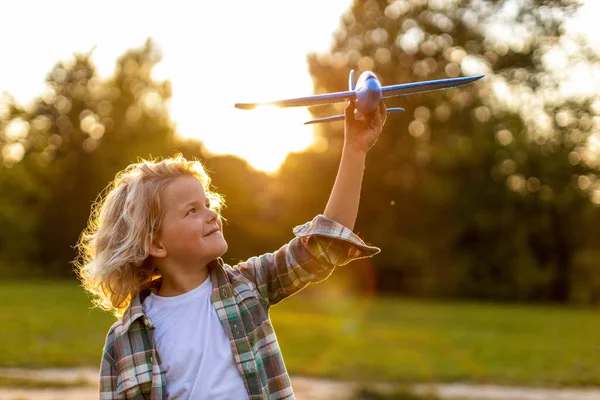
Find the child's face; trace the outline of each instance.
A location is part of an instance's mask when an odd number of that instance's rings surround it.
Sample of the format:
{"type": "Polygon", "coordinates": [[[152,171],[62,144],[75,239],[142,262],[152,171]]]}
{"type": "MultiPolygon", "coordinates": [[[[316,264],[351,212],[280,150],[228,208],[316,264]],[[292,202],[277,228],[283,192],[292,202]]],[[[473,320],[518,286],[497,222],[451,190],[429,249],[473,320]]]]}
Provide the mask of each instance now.
{"type": "Polygon", "coordinates": [[[158,239],[160,243],[166,250],[166,258],[187,267],[197,265],[202,267],[225,253],[228,247],[222,233],[222,223],[218,214],[210,208],[210,202],[205,193],[203,186],[199,180],[192,176],[182,176],[175,179],[166,186],[161,196],[161,205],[163,209],[163,217],[158,239]]]}

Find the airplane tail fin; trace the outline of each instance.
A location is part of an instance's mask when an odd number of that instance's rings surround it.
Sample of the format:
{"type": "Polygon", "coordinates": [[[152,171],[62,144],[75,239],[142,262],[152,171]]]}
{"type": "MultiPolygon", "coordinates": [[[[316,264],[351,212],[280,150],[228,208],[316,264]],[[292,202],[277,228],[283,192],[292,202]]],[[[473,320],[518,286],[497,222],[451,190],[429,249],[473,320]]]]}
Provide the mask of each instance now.
{"type": "Polygon", "coordinates": [[[355,73],[354,69],[351,69],[349,75],[349,91],[353,91],[355,90],[354,75],[355,73]]]}

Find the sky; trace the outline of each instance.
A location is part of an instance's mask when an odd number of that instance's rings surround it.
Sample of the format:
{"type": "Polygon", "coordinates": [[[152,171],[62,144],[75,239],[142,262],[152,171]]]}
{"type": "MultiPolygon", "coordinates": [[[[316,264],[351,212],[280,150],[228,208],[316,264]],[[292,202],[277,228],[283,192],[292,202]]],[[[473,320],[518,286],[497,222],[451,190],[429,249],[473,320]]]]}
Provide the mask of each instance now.
{"type": "Polygon", "coordinates": [[[230,153],[244,158],[256,168],[268,171],[276,170],[288,152],[305,150],[313,141],[313,128],[302,124],[311,117],[305,108],[278,110],[268,108],[251,111],[234,109],[234,103],[312,95],[312,81],[307,71],[306,53],[326,51],[332,45],[332,34],[339,25],[339,17],[351,4],[350,0],[305,0],[293,3],[274,0],[189,2],[139,1],[105,1],[101,2],[56,0],[51,2],[13,1],[0,3],[0,37],[12,40],[0,40],[0,92],[7,91],[23,106],[42,93],[45,77],[57,61],[72,58],[73,52],[89,52],[94,46],[93,59],[101,76],[109,76],[113,72],[116,59],[128,49],[141,46],[151,36],[162,50],[163,60],[156,66],[153,77],[172,81],[173,93],[169,108],[181,136],[199,138],[212,153],[230,153]]]}
{"type": "MultiPolygon", "coordinates": [[[[246,159],[253,167],[267,171],[275,171],[289,151],[302,151],[313,143],[313,127],[302,124],[311,117],[305,108],[281,109],[266,108],[250,111],[236,110],[233,103],[272,100],[310,95],[313,87],[306,63],[307,52],[326,52],[332,44],[332,34],[339,25],[340,15],[350,7],[352,0],[306,0],[295,2],[276,0],[187,2],[141,1],[122,1],[106,0],[101,2],[56,0],[50,2],[22,1],[0,2],[0,15],[4,16],[0,29],[0,42],[0,92],[6,91],[24,105],[42,93],[45,76],[56,62],[72,57],[73,52],[88,52],[95,46],[93,59],[101,76],[109,76],[113,71],[116,59],[128,49],[141,46],[148,37],[152,37],[164,53],[152,76],[159,80],[168,79],[172,82],[173,94],[169,107],[179,135],[201,139],[209,151],[220,154],[234,154],[246,159]]],[[[576,23],[570,25],[569,29],[587,36],[600,47],[600,37],[595,19],[600,13],[600,0],[587,0],[576,23]]]]}

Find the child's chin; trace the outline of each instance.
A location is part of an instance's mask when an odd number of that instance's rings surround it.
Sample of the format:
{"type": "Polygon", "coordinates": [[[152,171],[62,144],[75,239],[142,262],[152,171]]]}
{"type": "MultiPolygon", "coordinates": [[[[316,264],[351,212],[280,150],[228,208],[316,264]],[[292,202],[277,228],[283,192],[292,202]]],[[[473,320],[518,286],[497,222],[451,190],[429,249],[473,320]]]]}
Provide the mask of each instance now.
{"type": "Polygon", "coordinates": [[[226,241],[223,239],[221,247],[219,253],[219,257],[225,254],[228,249],[228,245],[226,241]]]}

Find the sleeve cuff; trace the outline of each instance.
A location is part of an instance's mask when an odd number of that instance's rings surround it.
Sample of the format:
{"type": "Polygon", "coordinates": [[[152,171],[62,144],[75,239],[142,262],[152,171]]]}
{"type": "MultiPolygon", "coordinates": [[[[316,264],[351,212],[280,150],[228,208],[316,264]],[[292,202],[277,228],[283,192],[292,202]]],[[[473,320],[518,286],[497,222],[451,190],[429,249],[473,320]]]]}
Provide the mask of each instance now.
{"type": "Polygon", "coordinates": [[[377,247],[368,245],[357,235],[348,228],[334,220],[328,218],[319,213],[313,220],[302,225],[296,226],[293,230],[294,234],[300,238],[312,236],[319,236],[338,240],[340,245],[338,251],[342,252],[340,259],[345,261],[340,264],[345,264],[355,259],[363,258],[372,256],[382,251],[377,247]]]}

